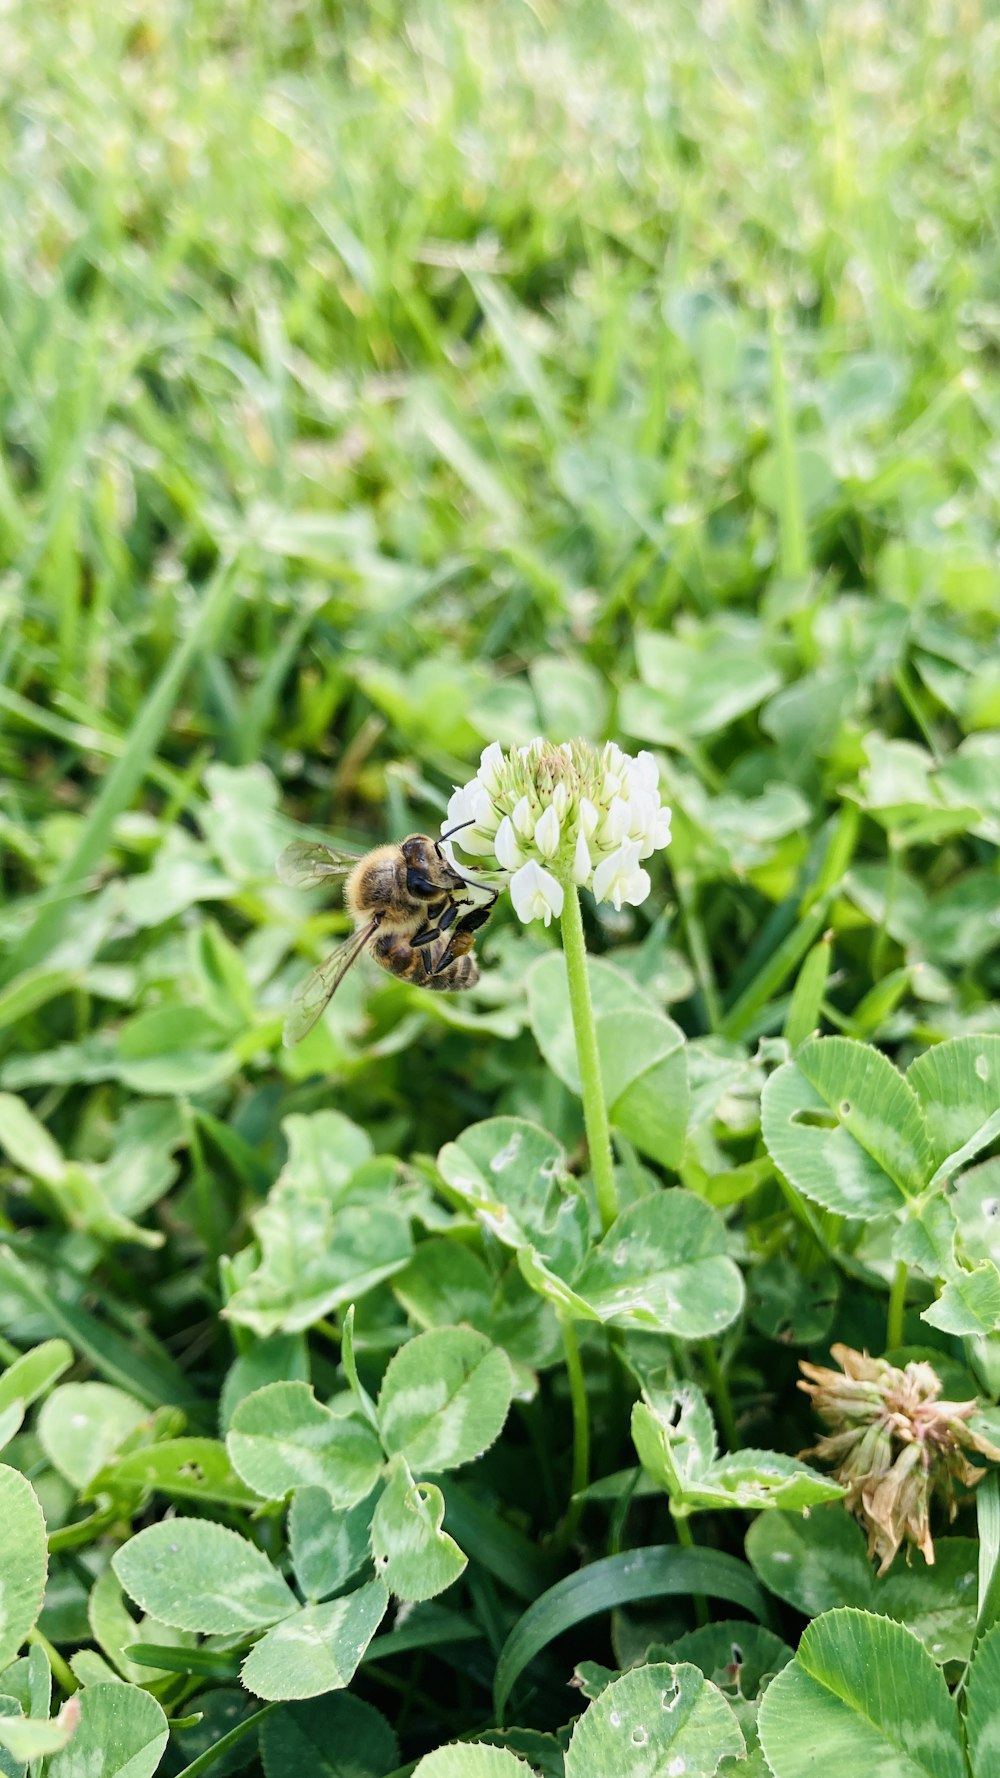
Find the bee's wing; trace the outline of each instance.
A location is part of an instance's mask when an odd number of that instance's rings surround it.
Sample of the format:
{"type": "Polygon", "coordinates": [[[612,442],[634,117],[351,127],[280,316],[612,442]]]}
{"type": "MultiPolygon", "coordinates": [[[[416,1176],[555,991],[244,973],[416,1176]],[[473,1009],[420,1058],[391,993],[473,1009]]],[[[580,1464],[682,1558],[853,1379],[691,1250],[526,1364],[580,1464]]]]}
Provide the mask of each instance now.
{"type": "Polygon", "coordinates": [[[303,979],[293,993],[284,1025],[284,1041],[289,1047],[301,1040],[316,1023],[345,975],[377,930],[378,920],[374,919],[358,931],[303,979]]]}
{"type": "Polygon", "coordinates": [[[357,857],[333,850],[325,845],[311,842],[295,841],[285,848],[276,860],[276,871],[281,883],[295,887],[314,886],[330,878],[348,874],[358,861],[357,857]]]}

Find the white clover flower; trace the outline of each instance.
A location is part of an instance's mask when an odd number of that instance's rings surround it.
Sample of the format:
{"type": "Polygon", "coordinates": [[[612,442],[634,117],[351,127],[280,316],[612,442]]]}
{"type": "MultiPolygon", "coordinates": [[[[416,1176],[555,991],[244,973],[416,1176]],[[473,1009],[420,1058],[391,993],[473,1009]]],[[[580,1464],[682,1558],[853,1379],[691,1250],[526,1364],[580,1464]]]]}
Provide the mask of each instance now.
{"type": "Polygon", "coordinates": [[[586,838],[582,831],[578,834],[574,856],[572,870],[573,881],[578,884],[583,885],[589,882],[593,866],[586,838]]]}
{"type": "Polygon", "coordinates": [[[500,786],[500,776],[504,762],[503,752],[499,742],[493,742],[482,752],[479,770],[476,777],[490,795],[496,794],[500,786]]]}
{"type": "Polygon", "coordinates": [[[642,750],[638,755],[626,761],[624,769],[630,788],[638,789],[654,795],[658,801],[659,775],[655,760],[649,751],[642,750]]]}
{"type": "Polygon", "coordinates": [[[532,858],[510,880],[510,893],[518,917],[525,923],[540,917],[548,925],[553,914],[557,917],[561,914],[564,902],[564,890],[560,882],[532,858]]]}
{"type": "Polygon", "coordinates": [[[515,805],[511,815],[511,819],[518,834],[525,838],[533,837],[534,821],[530,800],[527,796],[522,796],[515,805]]]}
{"type": "Polygon", "coordinates": [[[603,859],[594,870],[593,892],[598,902],[610,900],[619,912],[623,901],[631,905],[639,905],[647,898],[651,885],[648,873],[639,867],[640,841],[627,841],[615,851],[603,859]]]}
{"type": "Polygon", "coordinates": [[[611,794],[605,818],[600,829],[600,841],[602,845],[615,847],[629,835],[632,819],[632,810],[629,803],[616,793],[611,794]]]}
{"type": "Polygon", "coordinates": [[[495,815],[489,792],[477,778],[456,791],[448,802],[445,829],[463,828],[462,850],[476,855],[493,851],[499,816],[495,815]]]}
{"type": "Polygon", "coordinates": [[[558,850],[560,839],[560,822],[554,805],[550,804],[534,825],[534,842],[539,851],[547,859],[553,858],[558,850]]]}
{"type": "Polygon", "coordinates": [[[504,816],[497,830],[494,849],[497,860],[503,869],[512,871],[518,869],[524,862],[524,856],[518,843],[511,817],[504,816]]]}
{"type": "Polygon", "coordinates": [[[650,892],[650,877],[640,865],[670,840],[670,810],[660,803],[657,762],[647,750],[632,757],[610,741],[602,749],[581,741],[550,745],[537,736],[526,745],[504,751],[496,741],[484,748],[477,776],[456,790],[449,803],[445,829],[464,825],[453,846],[488,871],[490,853],[501,870],[511,873],[510,892],[518,917],[525,922],[540,918],[547,924],[562,913],[565,889],[574,884],[591,888],[597,900],[638,906],[650,892]]]}

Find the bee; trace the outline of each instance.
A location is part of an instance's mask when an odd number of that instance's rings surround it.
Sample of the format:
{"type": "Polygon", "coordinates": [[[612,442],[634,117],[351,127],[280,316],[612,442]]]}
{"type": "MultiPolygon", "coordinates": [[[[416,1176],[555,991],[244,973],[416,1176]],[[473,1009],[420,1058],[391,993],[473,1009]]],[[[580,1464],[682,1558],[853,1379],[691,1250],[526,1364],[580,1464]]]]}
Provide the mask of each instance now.
{"type": "MultiPolygon", "coordinates": [[[[334,877],[345,877],[344,901],[356,924],[353,935],[305,977],[293,994],[284,1029],[284,1042],[290,1046],[305,1036],[319,1018],[346,974],[364,950],[383,968],[402,979],[431,990],[465,990],[477,983],[479,971],[473,952],[475,935],[489,919],[500,891],[462,877],[442,852],[442,842],[414,833],[397,844],[385,844],[358,858],[318,843],[294,842],[281,853],[276,866],[280,881],[292,887],[316,886],[334,877]],[[477,902],[466,893],[470,888],[486,891],[489,902],[477,902]]],[[[442,840],[461,830],[454,827],[442,840]]]]}

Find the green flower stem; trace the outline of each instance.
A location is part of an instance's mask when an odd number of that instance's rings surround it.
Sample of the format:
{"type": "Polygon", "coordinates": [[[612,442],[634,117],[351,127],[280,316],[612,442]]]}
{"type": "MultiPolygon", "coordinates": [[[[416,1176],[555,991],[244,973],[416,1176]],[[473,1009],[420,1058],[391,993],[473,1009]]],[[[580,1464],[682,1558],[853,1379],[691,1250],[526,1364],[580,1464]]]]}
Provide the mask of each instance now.
{"type": "Polygon", "coordinates": [[[717,1416],[729,1451],[734,1452],[740,1448],[740,1439],[727,1380],[712,1342],[707,1339],[701,1343],[701,1352],[711,1391],[717,1416]]]}
{"type": "Polygon", "coordinates": [[[583,1511],[582,1491],[588,1486],[590,1475],[590,1429],[588,1396],[575,1328],[568,1316],[560,1316],[567,1375],[569,1383],[573,1425],[573,1452],[571,1498],[559,1537],[559,1542],[564,1548],[570,1544],[576,1532],[583,1511]]]}
{"type": "Polygon", "coordinates": [[[591,1166],[603,1231],[607,1232],[617,1216],[619,1207],[599,1057],[596,1028],[587,972],[587,958],[578,892],[574,884],[566,884],[561,926],[576,1050],[580,1076],[585,1126],[591,1166]]]}
{"type": "MultiPolygon", "coordinates": [[[[692,1552],[696,1547],[686,1512],[676,1512],[671,1505],[671,1513],[679,1544],[692,1552]]],[[[709,1618],[707,1599],[704,1595],[694,1594],[692,1600],[696,1621],[700,1628],[708,1624],[709,1618]]]]}
{"type": "Polygon", "coordinates": [[[886,1349],[891,1350],[903,1346],[904,1336],[904,1320],[908,1274],[906,1262],[900,1261],[897,1265],[890,1292],[887,1318],[886,1339],[886,1349]]]}

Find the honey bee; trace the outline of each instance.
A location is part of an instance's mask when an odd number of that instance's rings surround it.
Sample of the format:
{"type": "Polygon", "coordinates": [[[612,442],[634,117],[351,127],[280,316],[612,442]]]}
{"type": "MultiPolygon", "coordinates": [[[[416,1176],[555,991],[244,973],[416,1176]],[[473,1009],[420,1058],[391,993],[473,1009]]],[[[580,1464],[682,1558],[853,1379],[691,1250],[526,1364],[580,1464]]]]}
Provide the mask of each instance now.
{"type": "Polygon", "coordinates": [[[357,928],[348,940],[307,975],[294,991],[285,1023],[284,1040],[289,1046],[299,1041],[313,1027],[351,966],[364,950],[385,970],[418,986],[433,990],[465,990],[477,983],[479,971],[473,952],[475,934],[490,918],[499,890],[462,877],[442,852],[442,842],[414,833],[398,843],[380,846],[360,858],[311,842],[294,842],[281,853],[276,866],[280,881],[293,887],[316,886],[331,878],[345,876],[344,900],[357,928]],[[471,888],[487,892],[489,901],[477,903],[467,892],[471,888]]]}

